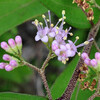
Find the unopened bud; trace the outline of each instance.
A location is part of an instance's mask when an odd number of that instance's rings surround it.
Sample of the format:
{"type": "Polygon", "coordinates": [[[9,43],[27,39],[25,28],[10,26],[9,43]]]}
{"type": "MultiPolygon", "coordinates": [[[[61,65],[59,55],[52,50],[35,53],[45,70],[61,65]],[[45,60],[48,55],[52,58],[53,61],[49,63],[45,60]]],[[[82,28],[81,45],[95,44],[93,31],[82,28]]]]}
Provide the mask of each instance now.
{"type": "Polygon", "coordinates": [[[13,67],[9,65],[6,65],[5,68],[6,71],[12,71],[13,69],[13,67]]]}
{"type": "Polygon", "coordinates": [[[5,42],[1,42],[1,48],[5,50],[8,50],[9,48],[8,44],[5,42]]]}
{"type": "Polygon", "coordinates": [[[97,61],[94,59],[93,58],[90,62],[93,67],[96,67],[97,65],[97,61]]]}
{"type": "Polygon", "coordinates": [[[86,54],[85,52],[81,54],[82,59],[85,60],[87,58],[88,58],[87,52],[86,54]]]}
{"type": "Polygon", "coordinates": [[[4,62],[0,63],[0,69],[4,69],[6,65],[6,63],[2,63],[4,62]]]}
{"type": "Polygon", "coordinates": [[[16,45],[14,39],[9,39],[8,41],[8,45],[9,44],[11,48],[15,48],[16,45]]]}
{"type": "Polygon", "coordinates": [[[10,64],[12,67],[17,67],[18,65],[17,61],[16,60],[12,60],[11,59],[10,64]]]}
{"type": "Polygon", "coordinates": [[[3,56],[3,60],[8,61],[12,60],[11,59],[11,56],[7,54],[4,54],[3,56]]]}
{"type": "Polygon", "coordinates": [[[98,52],[96,52],[95,55],[96,60],[99,60],[100,62],[100,53],[98,52]]]}

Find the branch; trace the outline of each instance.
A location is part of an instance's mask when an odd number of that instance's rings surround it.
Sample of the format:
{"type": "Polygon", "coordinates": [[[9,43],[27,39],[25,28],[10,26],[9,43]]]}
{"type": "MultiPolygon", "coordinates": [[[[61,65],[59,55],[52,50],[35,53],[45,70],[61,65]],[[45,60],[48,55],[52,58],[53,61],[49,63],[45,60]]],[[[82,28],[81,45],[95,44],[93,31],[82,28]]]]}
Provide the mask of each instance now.
{"type": "Polygon", "coordinates": [[[96,3],[95,2],[95,7],[97,7],[100,11],[100,6],[96,3]]]}
{"type": "Polygon", "coordinates": [[[46,77],[44,73],[45,72],[40,71],[42,72],[40,73],[44,86],[48,95],[49,100],[52,100],[52,98],[50,90],[47,82],[46,77]]]}
{"type": "Polygon", "coordinates": [[[98,51],[99,53],[100,51],[100,50],[95,40],[94,39],[94,44],[96,48],[98,51]]]}
{"type": "Polygon", "coordinates": [[[97,4],[95,0],[93,0],[94,4],[94,6],[100,10],[100,6],[97,4]]]}
{"type": "MultiPolygon", "coordinates": [[[[72,94],[76,84],[78,77],[79,73],[79,69],[84,63],[81,57],[80,59],[75,70],[69,83],[65,91],[62,96],[58,99],[56,100],[70,100],[72,94]]],[[[95,38],[97,34],[99,28],[98,28],[100,24],[100,19],[97,24],[90,30],[87,40],[92,39],[90,38],[95,38]]],[[[93,45],[93,41],[92,40],[89,44],[84,47],[83,52],[85,52],[89,54],[92,46],[93,45]]]]}
{"type": "Polygon", "coordinates": [[[23,64],[26,65],[31,68],[38,72],[40,72],[40,69],[33,65],[25,61],[22,61],[23,64]]]}
{"type": "Polygon", "coordinates": [[[52,53],[50,52],[48,55],[48,56],[44,62],[42,66],[41,70],[44,71],[46,66],[51,58],[52,53]]]}
{"type": "Polygon", "coordinates": [[[96,92],[87,100],[92,100],[96,97],[98,96],[97,92],[96,92]]]}

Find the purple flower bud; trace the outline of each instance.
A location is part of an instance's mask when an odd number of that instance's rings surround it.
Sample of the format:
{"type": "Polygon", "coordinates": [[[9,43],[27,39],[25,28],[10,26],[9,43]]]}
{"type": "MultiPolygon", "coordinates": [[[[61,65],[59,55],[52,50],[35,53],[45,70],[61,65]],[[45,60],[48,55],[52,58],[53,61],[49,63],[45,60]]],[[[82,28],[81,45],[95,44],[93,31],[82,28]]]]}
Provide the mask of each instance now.
{"type": "Polygon", "coordinates": [[[9,39],[8,42],[8,43],[13,49],[16,45],[14,39],[9,39]]]}
{"type": "Polygon", "coordinates": [[[6,71],[12,71],[13,69],[13,67],[9,65],[6,65],[5,68],[6,71]]]}
{"type": "Polygon", "coordinates": [[[4,69],[6,65],[6,63],[2,63],[4,62],[0,63],[0,69],[4,69]]]}
{"type": "Polygon", "coordinates": [[[97,62],[96,59],[92,59],[90,62],[93,67],[97,66],[97,62]]]}
{"type": "Polygon", "coordinates": [[[11,59],[11,56],[7,54],[4,54],[3,56],[3,60],[8,61],[12,60],[11,59]]]}
{"type": "Polygon", "coordinates": [[[95,58],[96,60],[100,60],[100,53],[98,52],[95,53],[95,58]]]}
{"type": "Polygon", "coordinates": [[[5,42],[1,42],[1,48],[5,50],[8,50],[9,48],[8,44],[5,42]]]}
{"type": "Polygon", "coordinates": [[[11,60],[10,63],[11,66],[16,67],[18,66],[18,64],[16,60],[11,60]]]}
{"type": "Polygon", "coordinates": [[[81,54],[82,59],[85,60],[87,58],[88,58],[87,52],[86,54],[85,52],[81,54]]]}
{"type": "Polygon", "coordinates": [[[88,58],[87,57],[84,61],[85,64],[89,66],[90,66],[90,61],[92,61],[88,58]]]}
{"type": "Polygon", "coordinates": [[[18,45],[22,45],[22,40],[20,36],[16,36],[15,39],[16,44],[18,45]]]}

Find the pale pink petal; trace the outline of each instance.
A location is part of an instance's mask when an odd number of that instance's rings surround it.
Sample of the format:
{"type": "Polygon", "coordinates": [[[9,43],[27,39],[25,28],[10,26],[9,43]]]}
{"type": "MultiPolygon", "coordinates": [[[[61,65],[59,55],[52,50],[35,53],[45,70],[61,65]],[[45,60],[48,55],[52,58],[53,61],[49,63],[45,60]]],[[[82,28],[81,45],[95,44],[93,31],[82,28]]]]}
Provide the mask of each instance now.
{"type": "Polygon", "coordinates": [[[40,36],[37,34],[35,37],[35,41],[39,41],[40,40],[40,36]]]}
{"type": "Polygon", "coordinates": [[[47,36],[43,36],[45,37],[41,38],[42,41],[46,43],[47,41],[48,43],[48,37],[47,36]]]}

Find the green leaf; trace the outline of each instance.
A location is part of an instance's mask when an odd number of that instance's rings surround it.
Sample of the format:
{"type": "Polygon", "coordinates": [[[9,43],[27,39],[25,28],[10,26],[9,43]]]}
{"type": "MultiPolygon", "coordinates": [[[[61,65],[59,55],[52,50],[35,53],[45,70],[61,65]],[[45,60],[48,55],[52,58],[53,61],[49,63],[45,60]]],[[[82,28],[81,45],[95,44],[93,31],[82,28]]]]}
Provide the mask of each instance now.
{"type": "Polygon", "coordinates": [[[32,74],[32,70],[26,66],[22,66],[18,68],[17,68],[12,71],[8,72],[4,70],[0,70],[0,78],[2,78],[4,80],[8,80],[16,83],[20,83],[25,82],[26,78],[26,76],[28,76],[32,74]]]}
{"type": "MultiPolygon", "coordinates": [[[[65,10],[66,12],[65,17],[66,15],[66,22],[74,27],[83,29],[88,28],[90,28],[90,24],[85,15],[82,11],[76,4],[72,4],[72,1],[74,0],[40,0],[46,7],[55,13],[58,17],[62,17],[62,13],[61,15],[62,10],[65,10]]],[[[94,23],[97,23],[98,20],[100,15],[100,11],[96,8],[94,8],[94,23]]]]}
{"type": "MultiPolygon", "coordinates": [[[[73,59],[68,65],[67,67],[66,65],[66,69],[59,75],[61,76],[58,76],[58,77],[53,85],[51,89],[52,97],[53,95],[53,100],[54,100],[60,97],[65,90],[71,78],[77,64],[80,57],[77,55],[76,55],[74,59],[73,57],[73,59]]],[[[83,42],[85,37],[86,37],[86,33],[85,35],[86,31],[84,30],[78,30],[74,33],[77,37],[77,35],[80,37],[79,42],[83,42]]],[[[75,38],[75,37],[76,36],[72,37],[72,40],[76,39],[75,38]]]]}
{"type": "Polygon", "coordinates": [[[16,26],[23,23],[24,22],[28,20],[38,16],[42,14],[43,12],[44,14],[47,10],[45,7],[40,4],[38,0],[13,0],[15,1],[11,0],[0,0],[0,35],[3,33],[16,26]]]}
{"type": "Polygon", "coordinates": [[[39,96],[31,95],[26,94],[12,93],[0,93],[0,100],[49,100],[47,98],[39,96]]]}

